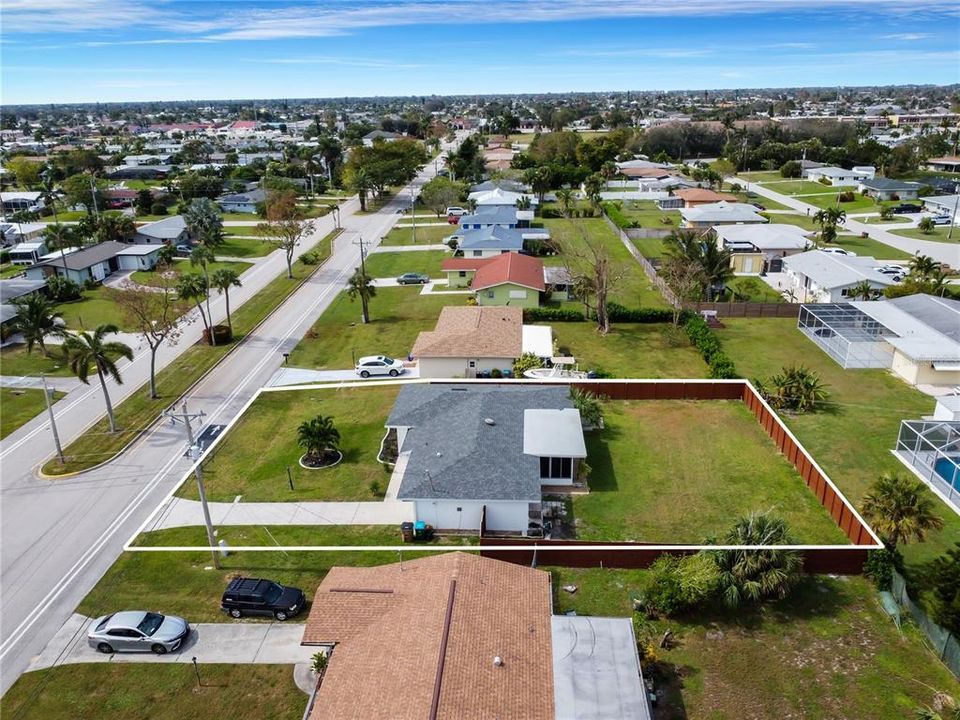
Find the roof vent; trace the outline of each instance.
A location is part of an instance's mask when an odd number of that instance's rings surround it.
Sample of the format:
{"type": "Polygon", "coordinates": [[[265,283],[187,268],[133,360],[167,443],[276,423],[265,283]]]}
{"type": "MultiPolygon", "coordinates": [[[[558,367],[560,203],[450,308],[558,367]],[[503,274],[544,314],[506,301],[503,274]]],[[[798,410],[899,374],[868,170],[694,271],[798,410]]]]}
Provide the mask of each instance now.
{"type": "Polygon", "coordinates": [[[493,660],[493,662],[494,666],[499,667],[503,666],[504,662],[501,656],[495,656],[493,660]]]}
{"type": "Polygon", "coordinates": [[[491,418],[484,418],[484,423],[489,426],[493,426],[495,425],[495,421],[491,418]]]}

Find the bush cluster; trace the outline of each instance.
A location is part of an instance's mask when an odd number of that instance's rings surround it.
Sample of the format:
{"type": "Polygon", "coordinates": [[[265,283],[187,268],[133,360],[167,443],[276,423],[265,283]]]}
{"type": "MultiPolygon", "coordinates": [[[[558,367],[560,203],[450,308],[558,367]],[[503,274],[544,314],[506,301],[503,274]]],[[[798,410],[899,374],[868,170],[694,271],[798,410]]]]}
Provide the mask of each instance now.
{"type": "Polygon", "coordinates": [[[624,215],[619,207],[612,203],[605,203],[603,206],[605,213],[616,226],[621,229],[625,229],[633,227],[634,223],[624,215]]]}
{"type": "Polygon", "coordinates": [[[612,322],[655,323],[672,322],[673,314],[670,309],[658,308],[628,308],[616,303],[611,302],[607,305],[609,317],[612,322]]]}
{"type": "Polygon", "coordinates": [[[691,315],[687,320],[684,326],[688,336],[710,368],[710,377],[716,379],[726,379],[739,377],[733,362],[722,349],[720,342],[702,317],[698,315],[691,315]]]}
{"type": "Polygon", "coordinates": [[[578,322],[587,320],[582,312],[576,309],[564,307],[562,308],[540,307],[534,308],[525,308],[523,311],[523,318],[525,322],[536,322],[540,321],[549,322],[578,322]]]}

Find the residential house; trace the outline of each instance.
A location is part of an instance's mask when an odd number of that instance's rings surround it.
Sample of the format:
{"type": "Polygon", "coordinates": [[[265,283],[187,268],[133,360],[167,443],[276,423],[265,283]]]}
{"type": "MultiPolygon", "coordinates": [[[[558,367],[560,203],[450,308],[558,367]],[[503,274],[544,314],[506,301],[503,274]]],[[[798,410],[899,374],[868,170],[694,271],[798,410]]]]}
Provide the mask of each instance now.
{"type": "Polygon", "coordinates": [[[952,388],[960,383],[960,301],[923,294],[916,294],[882,301],[858,301],[824,305],[803,305],[797,327],[844,368],[886,368],[911,385],[931,385],[952,388]]]}
{"type": "Polygon", "coordinates": [[[267,194],[265,190],[258,188],[251,191],[242,193],[224,195],[218,198],[216,202],[224,213],[256,213],[258,204],[266,201],[267,194]]]}
{"type": "Polygon", "coordinates": [[[719,248],[731,250],[731,267],[736,274],[747,274],[776,273],[781,272],[784,257],[806,251],[811,247],[810,238],[816,233],[793,225],[775,223],[763,225],[719,225],[713,227],[719,248]]]}
{"type": "Polygon", "coordinates": [[[167,244],[174,245],[187,243],[190,239],[184,218],[180,215],[176,215],[139,226],[133,239],[135,244],[167,244]]]}
{"type": "Polygon", "coordinates": [[[926,169],[933,171],[958,173],[956,172],[960,172],[960,156],[954,155],[928,159],[925,164],[926,169]]]}
{"type": "Polygon", "coordinates": [[[61,257],[58,250],[53,256],[27,268],[25,272],[29,279],[44,280],[49,277],[55,275],[68,277],[78,283],[82,284],[89,280],[100,281],[120,269],[120,262],[116,256],[123,250],[131,247],[130,245],[113,241],[108,241],[74,251],[61,257]]]}
{"type": "Polygon", "coordinates": [[[379,130],[374,130],[362,137],[363,146],[371,147],[375,141],[392,142],[403,138],[404,136],[396,133],[379,130]]]}
{"type": "Polygon", "coordinates": [[[801,172],[801,178],[807,178],[808,171],[826,167],[826,164],[810,160],[802,159],[799,161],[801,172]]]}
{"type": "Polygon", "coordinates": [[[40,240],[47,227],[45,223],[28,223],[0,223],[0,236],[2,236],[2,245],[7,246],[27,242],[40,240]]]}
{"type": "Polygon", "coordinates": [[[873,177],[873,172],[868,170],[855,168],[850,170],[832,166],[823,167],[808,169],[806,172],[806,178],[813,181],[819,182],[826,179],[831,186],[856,186],[859,182],[869,179],[873,177]]]}
{"type": "Polygon", "coordinates": [[[492,225],[473,230],[459,231],[447,238],[445,242],[456,240],[458,249],[465,257],[483,258],[510,252],[521,252],[524,248],[524,235],[520,230],[504,228],[496,225],[492,225]]]}
{"type": "Polygon", "coordinates": [[[552,332],[548,326],[523,326],[523,311],[519,306],[447,306],[442,308],[434,330],[420,332],[409,356],[418,362],[420,377],[440,378],[489,376],[494,370],[509,375],[514,361],[523,353],[530,352],[544,359],[552,357],[552,332]]]}
{"type": "Polygon", "coordinates": [[[879,273],[877,268],[883,265],[873,257],[846,255],[813,250],[783,258],[783,267],[787,280],[787,288],[797,303],[825,303],[838,302],[848,298],[850,289],[864,281],[868,282],[872,288],[879,292],[896,283],[890,276],[879,273]]]}
{"type": "Polygon", "coordinates": [[[692,208],[721,202],[736,203],[738,198],[733,195],[715,192],[711,189],[696,187],[676,190],[672,193],[673,197],[678,198],[683,201],[682,207],[687,208],[692,208]]]}
{"type": "Polygon", "coordinates": [[[922,185],[919,183],[899,181],[886,178],[874,178],[861,181],[857,187],[857,191],[880,201],[893,200],[903,200],[916,199],[922,185]]]}
{"type": "Polygon", "coordinates": [[[543,262],[534,257],[511,252],[484,258],[467,257],[449,258],[442,263],[442,270],[447,274],[450,287],[471,287],[479,305],[507,305],[525,308],[539,306],[541,294],[546,290],[543,262]]]}
{"type": "Polygon", "coordinates": [[[20,243],[10,250],[9,255],[10,262],[15,265],[22,265],[27,266],[32,265],[40,261],[41,256],[47,253],[48,249],[44,240],[33,241],[20,243]]]}
{"type": "Polygon", "coordinates": [[[522,718],[526,720],[651,720],[631,619],[553,616],[551,575],[546,571],[463,552],[450,552],[374,567],[332,567],[315,592],[301,643],[327,651],[329,659],[307,720],[390,718],[398,720],[486,720],[490,718],[522,718]]]}
{"type": "Polygon", "coordinates": [[[743,203],[731,203],[722,201],[690,208],[681,208],[682,226],[686,228],[707,228],[717,225],[758,223],[767,223],[768,219],[758,214],[756,207],[743,203]]]}
{"type": "Polygon", "coordinates": [[[36,191],[5,191],[0,193],[0,206],[4,213],[10,213],[25,210],[36,212],[40,210],[45,206],[45,202],[41,193],[36,191]]]}
{"type": "Polygon", "coordinates": [[[529,193],[529,188],[522,183],[517,181],[504,178],[498,178],[485,181],[474,185],[470,187],[470,192],[486,192],[499,189],[520,194],[529,193]]]}
{"type": "Polygon", "coordinates": [[[496,226],[513,229],[519,227],[518,215],[522,212],[513,207],[504,205],[491,205],[480,208],[473,214],[461,216],[458,223],[458,230],[473,230],[491,226],[496,226]]]}
{"type": "Polygon", "coordinates": [[[536,194],[507,190],[500,187],[497,187],[491,190],[469,192],[468,198],[476,202],[477,207],[492,205],[498,205],[516,207],[518,201],[522,198],[529,198],[532,207],[538,206],[539,201],[536,194]]]}
{"type": "Polygon", "coordinates": [[[146,154],[128,155],[124,156],[123,161],[124,165],[129,166],[150,166],[154,165],[167,166],[172,165],[172,154],[159,152],[154,154],[146,154]]]}
{"type": "Polygon", "coordinates": [[[949,215],[955,223],[960,216],[960,194],[926,197],[920,198],[924,205],[925,209],[938,213],[949,215]]]}
{"type": "Polygon", "coordinates": [[[126,246],[125,248],[117,253],[117,259],[120,270],[152,270],[157,264],[159,260],[159,254],[163,247],[163,244],[146,245],[148,244],[135,244],[126,246]]]}
{"type": "Polygon", "coordinates": [[[46,292],[47,284],[45,280],[34,280],[22,278],[0,279],[0,337],[6,340],[7,336],[5,325],[17,317],[18,313],[16,308],[11,301],[38,292],[46,292]]]}
{"type": "Polygon", "coordinates": [[[397,498],[412,505],[414,519],[444,531],[479,531],[483,523],[487,531],[525,535],[543,533],[542,496],[545,486],[572,486],[579,480],[578,465],[587,455],[579,411],[573,405],[568,386],[492,385],[442,383],[402,387],[385,425],[397,435],[398,456],[394,472],[400,475],[397,498]]]}
{"type": "Polygon", "coordinates": [[[126,179],[161,180],[165,179],[173,170],[173,166],[167,165],[121,165],[106,170],[105,175],[108,179],[113,179],[117,180],[126,179]]]}

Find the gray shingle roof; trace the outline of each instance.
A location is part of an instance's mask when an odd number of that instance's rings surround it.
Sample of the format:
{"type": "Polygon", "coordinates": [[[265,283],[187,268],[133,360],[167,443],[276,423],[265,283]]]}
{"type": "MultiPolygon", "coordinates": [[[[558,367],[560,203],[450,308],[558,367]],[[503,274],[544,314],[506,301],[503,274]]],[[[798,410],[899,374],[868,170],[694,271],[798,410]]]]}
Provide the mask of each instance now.
{"type": "Polygon", "coordinates": [[[921,322],[950,338],[960,343],[960,301],[947,298],[942,298],[926,294],[915,294],[888,300],[887,302],[899,308],[921,322]]]}
{"type": "Polygon", "coordinates": [[[110,259],[129,246],[125,244],[113,241],[108,241],[67,254],[64,258],[58,257],[38,263],[38,265],[52,265],[58,267],[63,267],[65,262],[67,269],[78,271],[92,266],[97,263],[110,259]]]}
{"type": "Polygon", "coordinates": [[[539,461],[537,457],[523,454],[523,428],[524,410],[528,408],[560,409],[573,407],[567,387],[510,387],[487,385],[432,384],[406,386],[402,388],[386,422],[387,427],[409,427],[401,451],[411,453],[398,494],[400,499],[521,500],[536,502],[541,498],[539,461]],[[485,423],[486,418],[493,420],[493,425],[485,423]]]}
{"type": "Polygon", "coordinates": [[[187,228],[182,214],[174,216],[146,224],[137,229],[137,234],[160,239],[176,239],[187,228]]]}
{"type": "Polygon", "coordinates": [[[0,302],[6,303],[16,298],[24,296],[42,289],[47,285],[46,280],[35,280],[18,278],[16,279],[10,279],[0,280],[0,302]]]}
{"type": "Polygon", "coordinates": [[[861,185],[866,188],[881,191],[902,191],[918,189],[922,187],[919,183],[907,182],[885,178],[875,178],[871,179],[866,179],[861,181],[861,185]]]}
{"type": "Polygon", "coordinates": [[[473,230],[467,230],[455,234],[460,238],[459,245],[460,250],[489,249],[513,250],[518,251],[523,250],[523,233],[517,230],[498,226],[489,226],[473,230]]]}

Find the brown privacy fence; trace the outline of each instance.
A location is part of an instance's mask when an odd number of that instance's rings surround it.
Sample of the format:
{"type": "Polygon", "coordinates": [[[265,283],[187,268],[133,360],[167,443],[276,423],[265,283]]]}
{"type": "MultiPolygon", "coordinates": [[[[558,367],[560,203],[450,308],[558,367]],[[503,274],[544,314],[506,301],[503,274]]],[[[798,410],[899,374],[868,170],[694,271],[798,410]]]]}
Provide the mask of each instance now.
{"type": "Polygon", "coordinates": [[[699,302],[697,303],[683,303],[683,308],[696,312],[703,310],[717,311],[721,317],[743,317],[760,318],[765,317],[788,318],[798,318],[801,305],[793,303],[764,303],[742,302],[699,302]]]}
{"type": "MultiPolygon", "coordinates": [[[[573,382],[575,386],[615,400],[741,400],[753,414],[780,451],[796,469],[806,485],[850,541],[851,546],[804,546],[799,551],[803,554],[805,571],[813,573],[860,574],[869,549],[880,544],[849,503],[806,450],[793,436],[776,413],[765,403],[750,383],[744,380],[589,380],[573,382]]],[[[660,545],[651,543],[619,542],[594,543],[571,540],[489,537],[483,522],[480,535],[481,555],[526,564],[534,562],[572,567],[644,568],[664,553],[693,554],[706,546],[660,545]],[[515,547],[529,545],[529,550],[496,550],[507,545],[515,547]],[[602,546],[593,551],[589,546],[602,546]]]]}

